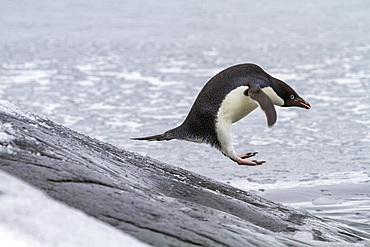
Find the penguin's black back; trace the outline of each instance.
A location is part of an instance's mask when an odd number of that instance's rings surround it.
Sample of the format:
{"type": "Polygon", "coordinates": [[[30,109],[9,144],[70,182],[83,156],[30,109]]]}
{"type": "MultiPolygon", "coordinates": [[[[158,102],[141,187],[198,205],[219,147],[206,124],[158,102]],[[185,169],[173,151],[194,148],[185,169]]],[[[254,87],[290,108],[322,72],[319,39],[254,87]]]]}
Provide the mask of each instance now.
{"type": "Polygon", "coordinates": [[[219,149],[221,148],[216,133],[216,117],[223,101],[228,94],[237,87],[249,85],[258,81],[261,87],[268,86],[270,76],[261,68],[254,64],[240,64],[228,68],[220,72],[209,80],[200,92],[183,124],[176,128],[168,131],[168,135],[172,135],[176,139],[187,139],[202,140],[219,149]]]}

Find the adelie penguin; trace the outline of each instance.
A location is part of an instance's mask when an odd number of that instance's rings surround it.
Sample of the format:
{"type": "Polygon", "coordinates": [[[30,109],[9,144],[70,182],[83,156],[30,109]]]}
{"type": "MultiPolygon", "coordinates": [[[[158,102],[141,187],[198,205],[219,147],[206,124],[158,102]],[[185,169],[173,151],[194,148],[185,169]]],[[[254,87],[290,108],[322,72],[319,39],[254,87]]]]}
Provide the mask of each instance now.
{"type": "Polygon", "coordinates": [[[268,126],[273,126],[277,119],[277,115],[274,105],[285,107],[295,106],[310,109],[310,105],[304,100],[288,85],[284,82],[271,76],[258,66],[254,64],[240,64],[228,68],[220,72],[209,80],[200,92],[186,118],[182,124],[161,134],[157,135],[132,139],[137,140],[160,141],[176,139],[196,142],[207,143],[221,151],[226,156],[241,165],[259,165],[265,162],[245,160],[255,155],[256,153],[237,154],[234,149],[231,131],[231,125],[247,115],[259,106],[264,112],[266,116],[268,126]]]}

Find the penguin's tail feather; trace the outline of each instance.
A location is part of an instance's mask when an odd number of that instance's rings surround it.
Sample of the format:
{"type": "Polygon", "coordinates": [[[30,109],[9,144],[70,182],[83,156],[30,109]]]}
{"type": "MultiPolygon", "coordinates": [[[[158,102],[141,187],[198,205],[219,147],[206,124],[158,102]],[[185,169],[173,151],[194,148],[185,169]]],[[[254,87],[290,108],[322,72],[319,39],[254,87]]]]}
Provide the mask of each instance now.
{"type": "Polygon", "coordinates": [[[182,132],[182,126],[179,126],[179,127],[172,129],[171,129],[167,131],[162,134],[150,136],[145,137],[133,138],[130,139],[134,140],[138,140],[157,141],[168,141],[174,139],[185,139],[180,135],[178,134],[182,132]]]}
{"type": "Polygon", "coordinates": [[[167,140],[165,141],[170,140],[174,138],[168,138],[166,135],[166,133],[163,134],[155,135],[146,137],[132,138],[130,139],[135,140],[139,140],[156,141],[162,141],[167,140]]]}

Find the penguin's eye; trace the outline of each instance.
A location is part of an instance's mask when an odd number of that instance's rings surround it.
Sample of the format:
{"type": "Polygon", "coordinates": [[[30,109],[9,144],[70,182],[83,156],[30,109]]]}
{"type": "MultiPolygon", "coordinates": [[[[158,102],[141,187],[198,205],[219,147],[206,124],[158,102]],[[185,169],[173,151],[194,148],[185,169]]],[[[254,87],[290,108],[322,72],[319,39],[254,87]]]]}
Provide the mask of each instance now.
{"type": "Polygon", "coordinates": [[[295,98],[294,94],[293,96],[292,94],[290,97],[291,100],[294,100],[295,98]]]}

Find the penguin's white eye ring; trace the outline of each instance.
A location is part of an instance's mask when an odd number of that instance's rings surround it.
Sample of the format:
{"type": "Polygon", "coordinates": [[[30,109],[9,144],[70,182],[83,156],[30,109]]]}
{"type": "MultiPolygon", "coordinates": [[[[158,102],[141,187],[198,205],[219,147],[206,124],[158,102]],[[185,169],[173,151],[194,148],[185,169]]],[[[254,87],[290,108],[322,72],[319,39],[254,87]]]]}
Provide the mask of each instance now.
{"type": "Polygon", "coordinates": [[[293,96],[292,94],[290,97],[291,100],[294,100],[295,98],[294,94],[293,96]]]}

